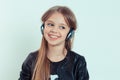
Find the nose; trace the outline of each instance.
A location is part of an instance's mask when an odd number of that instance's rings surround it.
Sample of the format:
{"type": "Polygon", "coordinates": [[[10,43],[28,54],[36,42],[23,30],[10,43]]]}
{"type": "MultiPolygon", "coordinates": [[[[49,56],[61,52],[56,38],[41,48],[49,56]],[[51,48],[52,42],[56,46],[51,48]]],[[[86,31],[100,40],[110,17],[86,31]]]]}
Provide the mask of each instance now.
{"type": "Polygon", "coordinates": [[[59,32],[58,31],[58,29],[55,25],[50,31],[50,32],[55,33],[59,32]]]}

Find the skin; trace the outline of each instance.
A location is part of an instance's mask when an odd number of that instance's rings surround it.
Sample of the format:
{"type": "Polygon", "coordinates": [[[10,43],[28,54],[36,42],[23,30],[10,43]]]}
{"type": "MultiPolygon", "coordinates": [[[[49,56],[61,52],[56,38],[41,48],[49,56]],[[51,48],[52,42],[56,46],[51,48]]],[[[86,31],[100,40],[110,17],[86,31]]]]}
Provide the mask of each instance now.
{"type": "Polygon", "coordinates": [[[48,59],[52,61],[52,62],[56,62],[60,61],[64,59],[67,53],[67,51],[64,46],[65,44],[65,40],[68,33],[70,29],[65,21],[65,20],[62,14],[61,14],[57,12],[53,13],[48,19],[48,20],[45,21],[45,23],[44,36],[48,43],[48,51],[47,55],[48,59]]]}

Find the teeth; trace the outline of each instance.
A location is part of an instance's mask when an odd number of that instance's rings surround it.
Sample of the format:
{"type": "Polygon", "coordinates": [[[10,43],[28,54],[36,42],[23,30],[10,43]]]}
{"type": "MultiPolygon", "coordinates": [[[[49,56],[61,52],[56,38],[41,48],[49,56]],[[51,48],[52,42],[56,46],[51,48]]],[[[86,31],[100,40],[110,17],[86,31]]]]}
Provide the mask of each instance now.
{"type": "Polygon", "coordinates": [[[51,36],[48,37],[52,38],[59,38],[57,36],[51,35],[51,36]]]}

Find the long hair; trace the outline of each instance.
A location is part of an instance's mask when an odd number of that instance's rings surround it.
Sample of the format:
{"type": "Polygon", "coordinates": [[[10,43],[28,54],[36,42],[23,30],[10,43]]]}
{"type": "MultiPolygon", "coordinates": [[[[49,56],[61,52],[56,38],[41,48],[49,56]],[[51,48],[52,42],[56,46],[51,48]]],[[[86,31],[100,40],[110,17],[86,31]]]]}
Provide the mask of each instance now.
{"type": "MultiPolygon", "coordinates": [[[[47,43],[48,44],[45,38],[44,39],[44,35],[42,38],[41,47],[40,47],[38,55],[36,64],[34,70],[32,77],[32,80],[49,80],[50,74],[50,63],[47,57],[47,51],[48,47],[47,43]]],[[[68,7],[64,6],[55,6],[49,9],[49,10],[44,13],[41,19],[44,24],[45,22],[53,13],[57,12],[62,14],[63,15],[66,22],[69,27],[75,30],[76,30],[77,27],[76,26],[77,22],[76,21],[75,15],[73,13],[68,7]]],[[[65,42],[65,47],[67,50],[71,50],[71,39],[70,39],[66,41],[65,42]]]]}

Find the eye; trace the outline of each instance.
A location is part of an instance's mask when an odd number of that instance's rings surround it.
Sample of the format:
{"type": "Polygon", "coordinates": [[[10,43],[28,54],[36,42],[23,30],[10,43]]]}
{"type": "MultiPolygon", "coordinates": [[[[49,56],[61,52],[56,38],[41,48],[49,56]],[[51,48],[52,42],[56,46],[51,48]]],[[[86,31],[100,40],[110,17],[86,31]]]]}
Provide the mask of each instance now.
{"type": "Polygon", "coordinates": [[[60,29],[65,29],[65,27],[63,26],[59,26],[60,29]]]}
{"type": "Polygon", "coordinates": [[[47,26],[52,27],[50,26],[54,26],[55,25],[51,23],[47,23],[47,26]]]}

